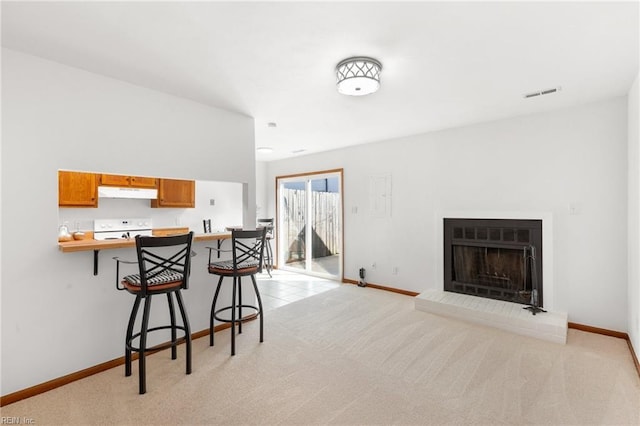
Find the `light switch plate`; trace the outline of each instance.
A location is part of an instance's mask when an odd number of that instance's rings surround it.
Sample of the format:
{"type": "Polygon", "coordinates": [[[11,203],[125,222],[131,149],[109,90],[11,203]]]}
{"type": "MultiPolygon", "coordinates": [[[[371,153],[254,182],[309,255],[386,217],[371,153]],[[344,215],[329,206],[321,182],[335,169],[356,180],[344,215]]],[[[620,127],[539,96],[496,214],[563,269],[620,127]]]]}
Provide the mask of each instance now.
{"type": "Polygon", "coordinates": [[[579,204],[580,203],[572,202],[570,203],[569,204],[569,214],[572,215],[579,215],[581,212],[581,208],[579,204]]]}

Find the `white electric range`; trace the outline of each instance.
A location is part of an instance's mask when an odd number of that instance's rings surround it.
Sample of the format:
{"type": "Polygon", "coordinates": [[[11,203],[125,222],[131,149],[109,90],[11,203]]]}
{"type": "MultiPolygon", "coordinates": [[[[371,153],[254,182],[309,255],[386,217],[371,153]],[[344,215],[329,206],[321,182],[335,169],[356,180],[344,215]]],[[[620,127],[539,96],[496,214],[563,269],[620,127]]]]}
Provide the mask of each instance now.
{"type": "Polygon", "coordinates": [[[127,239],[134,238],[138,235],[147,236],[152,236],[152,222],[151,218],[133,218],[129,219],[98,219],[94,220],[94,240],[127,239]]]}

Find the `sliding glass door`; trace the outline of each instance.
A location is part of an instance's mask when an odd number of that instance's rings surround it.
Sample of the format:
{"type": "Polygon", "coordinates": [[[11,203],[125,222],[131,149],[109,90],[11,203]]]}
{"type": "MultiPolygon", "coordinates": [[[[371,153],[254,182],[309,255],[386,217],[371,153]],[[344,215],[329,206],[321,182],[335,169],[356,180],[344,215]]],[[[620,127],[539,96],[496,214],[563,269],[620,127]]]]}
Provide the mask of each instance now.
{"type": "Polygon", "coordinates": [[[283,269],[341,280],[342,273],[342,170],[331,171],[290,176],[277,177],[278,205],[278,266],[283,269]]]}

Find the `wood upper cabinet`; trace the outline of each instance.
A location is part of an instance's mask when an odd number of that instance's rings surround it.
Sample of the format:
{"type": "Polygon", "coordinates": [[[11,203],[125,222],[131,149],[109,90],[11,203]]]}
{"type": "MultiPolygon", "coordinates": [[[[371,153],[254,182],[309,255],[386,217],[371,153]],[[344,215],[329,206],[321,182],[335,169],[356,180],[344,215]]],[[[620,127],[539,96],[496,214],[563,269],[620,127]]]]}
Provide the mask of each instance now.
{"type": "Polygon", "coordinates": [[[157,188],[157,179],[152,177],[130,176],[120,175],[104,174],[100,174],[100,185],[107,186],[127,187],[148,188],[157,188]]]}
{"type": "Polygon", "coordinates": [[[162,207],[183,208],[195,208],[195,181],[191,180],[158,179],[158,196],[157,200],[151,200],[151,207],[156,208],[162,207]]]}
{"type": "Polygon", "coordinates": [[[58,171],[58,179],[59,207],[97,207],[98,203],[97,190],[97,182],[96,175],[92,173],[65,171],[58,171]]]}
{"type": "Polygon", "coordinates": [[[130,179],[131,185],[132,187],[147,188],[157,188],[157,179],[152,177],[131,176],[130,179]]]}

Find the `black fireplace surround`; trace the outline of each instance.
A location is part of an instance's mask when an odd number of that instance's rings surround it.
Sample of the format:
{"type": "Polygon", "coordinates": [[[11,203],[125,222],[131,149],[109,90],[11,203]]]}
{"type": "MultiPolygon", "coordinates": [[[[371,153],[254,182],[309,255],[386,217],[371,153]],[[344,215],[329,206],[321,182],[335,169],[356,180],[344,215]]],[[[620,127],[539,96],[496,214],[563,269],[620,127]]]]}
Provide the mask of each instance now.
{"type": "Polygon", "coordinates": [[[496,219],[476,219],[444,218],[444,290],[454,292],[524,304],[531,303],[532,290],[537,288],[538,306],[543,308],[542,277],[542,220],[496,219]]]}

